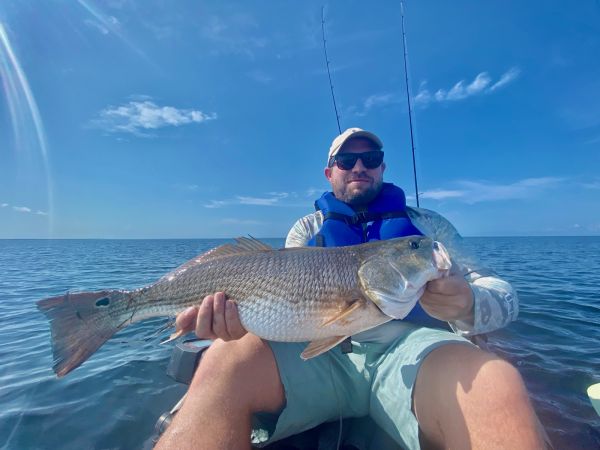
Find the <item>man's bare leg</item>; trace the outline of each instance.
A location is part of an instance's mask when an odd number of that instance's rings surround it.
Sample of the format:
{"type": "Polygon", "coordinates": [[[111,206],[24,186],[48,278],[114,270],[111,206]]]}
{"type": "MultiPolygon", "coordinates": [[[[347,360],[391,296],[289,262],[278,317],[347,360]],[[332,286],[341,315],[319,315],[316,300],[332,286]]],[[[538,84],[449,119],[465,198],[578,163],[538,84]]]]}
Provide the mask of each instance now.
{"type": "Polygon", "coordinates": [[[538,421],[519,373],[513,366],[489,353],[466,345],[448,344],[434,350],[425,359],[418,374],[413,394],[413,406],[423,436],[428,443],[435,448],[470,449],[544,449],[545,445],[538,421]]]}
{"type": "Polygon", "coordinates": [[[282,408],[285,402],[285,396],[274,357],[270,347],[259,338],[248,333],[241,339],[228,342],[215,341],[202,357],[201,363],[193,379],[182,407],[158,443],[155,449],[198,449],[207,450],[230,449],[236,450],[250,448],[251,417],[253,413],[258,411],[277,412],[282,408]]]}

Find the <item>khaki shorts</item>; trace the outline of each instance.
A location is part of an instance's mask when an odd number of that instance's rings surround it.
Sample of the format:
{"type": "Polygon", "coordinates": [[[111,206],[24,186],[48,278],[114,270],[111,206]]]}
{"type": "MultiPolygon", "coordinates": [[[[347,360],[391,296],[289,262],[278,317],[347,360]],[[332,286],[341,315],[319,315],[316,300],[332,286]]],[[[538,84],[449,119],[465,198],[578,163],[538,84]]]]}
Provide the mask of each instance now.
{"type": "MultiPolygon", "coordinates": [[[[411,410],[413,388],[420,365],[432,350],[449,343],[460,343],[472,345],[468,340],[448,331],[404,325],[401,334],[390,344],[366,343],[353,342],[353,352],[344,354],[338,346],[324,354],[306,361],[301,360],[300,355],[307,343],[291,343],[269,342],[276,359],[286,397],[286,405],[279,414],[257,414],[253,419],[252,444],[261,446],[307,430],[325,422],[340,421],[340,417],[347,418],[370,417],[395,443],[404,448],[419,449],[418,424],[411,410]]],[[[360,445],[365,448],[373,447],[360,445]]]]}

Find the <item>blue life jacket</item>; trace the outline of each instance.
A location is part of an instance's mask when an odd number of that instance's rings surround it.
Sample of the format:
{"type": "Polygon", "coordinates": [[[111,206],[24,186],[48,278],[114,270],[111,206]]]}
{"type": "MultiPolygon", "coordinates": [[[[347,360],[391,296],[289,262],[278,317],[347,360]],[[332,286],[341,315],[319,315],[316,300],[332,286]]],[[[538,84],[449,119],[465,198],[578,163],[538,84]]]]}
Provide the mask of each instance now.
{"type": "MultiPolygon", "coordinates": [[[[414,235],[423,235],[411,222],[406,212],[406,199],[403,190],[390,183],[384,183],[378,196],[368,205],[368,210],[357,213],[347,204],[337,199],[332,192],[325,192],[315,203],[316,210],[321,211],[324,217],[324,222],[318,233],[308,242],[308,246],[334,247],[354,245],[376,240],[382,240],[414,235]]],[[[449,329],[448,324],[429,316],[418,302],[408,315],[403,320],[423,326],[437,328],[449,329]]]]}

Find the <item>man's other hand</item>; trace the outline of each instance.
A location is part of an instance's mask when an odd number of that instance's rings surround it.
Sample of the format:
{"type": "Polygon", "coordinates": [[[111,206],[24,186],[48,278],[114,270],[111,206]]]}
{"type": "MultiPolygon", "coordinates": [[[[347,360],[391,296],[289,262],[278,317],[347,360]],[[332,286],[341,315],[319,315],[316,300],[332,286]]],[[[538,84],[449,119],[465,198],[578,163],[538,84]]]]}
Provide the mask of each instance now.
{"type": "Polygon", "coordinates": [[[195,330],[197,337],[204,339],[220,339],[227,341],[239,339],[244,336],[247,332],[241,324],[235,302],[227,298],[223,292],[218,292],[213,295],[206,296],[202,301],[200,306],[194,306],[187,309],[178,315],[176,319],[176,333],[181,335],[195,330]]]}
{"type": "Polygon", "coordinates": [[[473,324],[473,309],[474,301],[472,291],[468,283],[461,274],[450,274],[449,276],[430,281],[426,284],[426,288],[420,300],[422,306],[428,314],[440,320],[447,321],[453,321],[460,320],[473,324]]]}

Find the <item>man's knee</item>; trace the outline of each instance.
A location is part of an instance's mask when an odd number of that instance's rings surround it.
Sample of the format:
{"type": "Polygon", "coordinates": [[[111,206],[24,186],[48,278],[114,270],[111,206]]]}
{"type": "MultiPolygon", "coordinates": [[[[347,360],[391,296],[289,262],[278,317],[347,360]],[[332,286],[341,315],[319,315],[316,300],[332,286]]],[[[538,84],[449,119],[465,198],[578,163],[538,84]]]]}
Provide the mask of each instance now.
{"type": "Polygon", "coordinates": [[[223,395],[235,397],[240,403],[245,403],[254,411],[274,411],[280,409],[285,400],[283,388],[274,356],[268,344],[252,334],[248,334],[241,339],[227,342],[216,340],[203,355],[190,387],[190,393],[204,389],[221,390],[223,395]]]}

